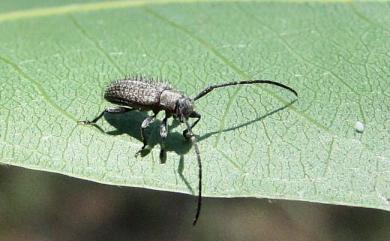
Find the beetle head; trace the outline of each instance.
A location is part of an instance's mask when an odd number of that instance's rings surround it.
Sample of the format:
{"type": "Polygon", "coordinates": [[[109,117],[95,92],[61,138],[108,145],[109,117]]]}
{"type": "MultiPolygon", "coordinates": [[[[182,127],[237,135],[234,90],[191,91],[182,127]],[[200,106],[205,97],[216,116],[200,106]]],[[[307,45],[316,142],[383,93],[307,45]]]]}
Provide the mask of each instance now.
{"type": "Polygon", "coordinates": [[[187,97],[182,97],[178,99],[176,103],[174,117],[175,118],[179,119],[180,122],[184,122],[185,120],[189,118],[189,117],[193,111],[194,104],[192,99],[191,99],[187,97]]]}

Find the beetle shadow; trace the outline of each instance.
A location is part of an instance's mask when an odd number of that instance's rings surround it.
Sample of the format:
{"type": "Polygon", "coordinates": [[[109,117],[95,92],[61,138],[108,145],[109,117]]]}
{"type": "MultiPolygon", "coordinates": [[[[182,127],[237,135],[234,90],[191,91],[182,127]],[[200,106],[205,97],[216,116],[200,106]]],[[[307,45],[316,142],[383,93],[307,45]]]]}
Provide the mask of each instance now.
{"type": "Polygon", "coordinates": [[[296,99],[287,104],[268,113],[252,120],[235,126],[224,129],[221,131],[215,131],[207,133],[203,135],[198,138],[198,141],[201,141],[206,139],[216,134],[223,133],[236,130],[237,129],[250,125],[254,123],[262,120],[274,114],[287,108],[293,104],[298,100],[296,99]]]}
{"type": "MultiPolygon", "coordinates": [[[[99,126],[95,125],[100,131],[110,135],[119,135],[126,134],[140,141],[140,150],[142,146],[141,132],[140,128],[142,123],[148,116],[146,112],[132,111],[131,112],[119,114],[109,114],[103,115],[106,121],[115,128],[115,130],[106,132],[99,126]]],[[[189,152],[192,146],[192,143],[184,138],[182,134],[177,132],[172,132],[176,127],[182,123],[174,119],[172,123],[169,127],[169,132],[168,136],[165,140],[165,150],[168,152],[174,152],[180,156],[178,168],[178,174],[189,190],[194,193],[193,189],[188,181],[183,174],[184,166],[184,155],[189,152]]],[[[222,132],[223,133],[231,131],[253,124],[266,118],[276,113],[285,109],[295,103],[298,100],[296,99],[287,104],[266,114],[247,122],[231,127],[225,129],[221,131],[215,131],[207,133],[201,136],[197,136],[197,140],[200,142],[214,135],[222,132]]],[[[161,139],[159,135],[159,129],[162,121],[157,119],[145,130],[145,136],[148,141],[148,146],[141,152],[141,156],[143,157],[149,154],[156,145],[161,145],[161,139]]],[[[162,164],[166,161],[160,160],[162,164]]]]}
{"type": "MultiPolygon", "coordinates": [[[[118,135],[127,134],[132,137],[140,141],[140,150],[142,146],[141,129],[141,125],[144,120],[148,117],[147,112],[131,111],[131,112],[119,114],[106,114],[104,117],[107,122],[115,128],[115,130],[106,132],[104,133],[111,135],[118,135]]],[[[176,132],[172,132],[173,129],[177,127],[179,123],[174,122],[168,128],[170,131],[167,138],[165,140],[165,147],[166,151],[170,152],[174,152],[179,155],[187,154],[191,147],[191,143],[185,140],[185,138],[180,134],[176,132]]],[[[156,145],[161,144],[161,139],[159,135],[161,120],[157,119],[145,129],[145,138],[147,139],[148,147],[151,151],[156,145]]],[[[147,156],[146,152],[143,156],[147,156]]]]}
{"type": "MultiPolygon", "coordinates": [[[[141,149],[142,145],[141,130],[141,123],[149,116],[147,112],[131,111],[132,112],[117,114],[108,114],[104,115],[104,119],[115,128],[115,130],[106,132],[98,126],[95,126],[108,135],[119,135],[126,134],[133,138],[139,140],[140,144],[139,148],[141,149]]],[[[193,190],[188,181],[183,174],[184,168],[184,155],[190,151],[192,143],[184,138],[182,134],[173,131],[181,122],[174,120],[171,125],[168,126],[169,132],[168,137],[164,140],[166,152],[174,152],[180,157],[177,171],[180,177],[189,190],[194,194],[193,190]]],[[[146,148],[140,152],[140,156],[144,157],[150,154],[151,150],[157,145],[161,146],[160,127],[162,120],[157,119],[145,129],[145,137],[149,143],[146,148]]],[[[160,160],[161,163],[165,163],[165,160],[160,160]]]]}

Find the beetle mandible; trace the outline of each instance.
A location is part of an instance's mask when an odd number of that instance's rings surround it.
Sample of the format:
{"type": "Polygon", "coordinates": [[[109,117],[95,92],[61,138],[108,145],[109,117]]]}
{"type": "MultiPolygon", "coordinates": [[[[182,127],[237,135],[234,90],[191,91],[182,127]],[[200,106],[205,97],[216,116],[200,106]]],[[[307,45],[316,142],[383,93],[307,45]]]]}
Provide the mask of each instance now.
{"type": "Polygon", "coordinates": [[[147,140],[145,137],[145,130],[156,118],[157,114],[161,111],[165,111],[165,116],[160,127],[160,135],[162,139],[161,143],[160,160],[162,160],[166,154],[164,143],[168,133],[168,119],[172,117],[178,120],[182,123],[185,123],[187,128],[183,132],[183,136],[191,141],[195,149],[198,165],[198,194],[197,209],[193,224],[196,224],[200,214],[202,194],[202,168],[200,154],[196,138],[192,131],[201,118],[200,114],[194,110],[194,102],[203,97],[215,89],[229,86],[251,84],[269,84],[278,86],[288,90],[298,96],[297,92],[292,88],[278,82],[267,80],[250,80],[230,82],[216,85],[211,85],[203,90],[193,98],[187,97],[181,92],[164,83],[140,76],[136,76],[113,82],[105,91],[104,98],[111,103],[118,105],[118,107],[110,107],[101,112],[96,118],[91,121],[79,121],[80,124],[95,125],[98,120],[103,117],[105,113],[123,113],[135,110],[144,111],[152,111],[153,115],[149,116],[142,122],[140,130],[143,144],[142,148],[138,151],[136,155],[140,153],[147,145],[147,140]],[[196,121],[189,125],[188,118],[196,118],[196,121]]]}

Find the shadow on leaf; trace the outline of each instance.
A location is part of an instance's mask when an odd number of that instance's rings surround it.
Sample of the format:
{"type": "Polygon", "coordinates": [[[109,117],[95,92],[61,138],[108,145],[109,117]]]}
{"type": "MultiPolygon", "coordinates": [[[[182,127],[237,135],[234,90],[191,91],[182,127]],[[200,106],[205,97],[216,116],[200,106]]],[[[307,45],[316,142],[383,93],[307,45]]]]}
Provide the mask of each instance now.
{"type": "Polygon", "coordinates": [[[262,120],[276,113],[285,109],[290,106],[297,101],[297,98],[286,105],[279,108],[270,112],[265,114],[265,115],[259,117],[247,122],[231,127],[225,129],[220,131],[215,131],[207,133],[199,137],[198,140],[199,141],[205,140],[213,135],[220,133],[223,133],[236,130],[238,129],[249,125],[262,120]]]}
{"type": "MultiPolygon", "coordinates": [[[[131,111],[131,112],[120,114],[110,114],[104,116],[105,120],[117,130],[106,132],[104,133],[111,135],[117,135],[126,134],[140,141],[140,149],[142,145],[141,132],[140,128],[143,121],[148,117],[147,112],[131,111]]],[[[172,125],[169,126],[169,134],[165,141],[165,150],[169,152],[174,152],[180,156],[178,169],[178,173],[189,190],[194,193],[188,181],[183,175],[184,165],[184,156],[191,148],[192,144],[183,137],[181,133],[171,131],[181,124],[178,120],[173,120],[172,125]]],[[[148,141],[148,146],[143,150],[140,153],[142,157],[148,155],[155,145],[160,144],[161,146],[161,139],[159,135],[159,129],[162,121],[157,119],[145,130],[145,137],[148,141]]],[[[198,137],[198,141],[204,140],[214,135],[219,133],[233,131],[246,126],[250,125],[287,108],[298,100],[294,100],[286,105],[250,121],[219,131],[210,132],[198,137]]],[[[95,125],[100,131],[104,132],[99,125],[95,125]]],[[[163,164],[166,160],[160,160],[163,164]]]]}
{"type": "MultiPolygon", "coordinates": [[[[142,123],[148,116],[146,112],[133,111],[125,114],[117,114],[105,115],[105,120],[117,130],[106,132],[106,134],[115,135],[127,134],[132,137],[140,141],[140,149],[142,145],[141,132],[140,128],[142,123]]],[[[168,152],[174,152],[180,156],[178,169],[178,173],[182,180],[190,191],[194,194],[193,190],[188,181],[183,174],[184,168],[184,155],[190,151],[192,145],[191,142],[187,141],[182,135],[177,132],[173,132],[171,131],[181,123],[175,119],[169,127],[170,132],[165,141],[165,150],[168,152]]],[[[148,146],[139,153],[143,157],[149,154],[152,149],[158,144],[161,144],[161,139],[159,135],[159,129],[162,121],[157,119],[145,130],[145,137],[148,141],[148,146]]],[[[161,163],[165,163],[165,160],[160,160],[161,163]]]]}

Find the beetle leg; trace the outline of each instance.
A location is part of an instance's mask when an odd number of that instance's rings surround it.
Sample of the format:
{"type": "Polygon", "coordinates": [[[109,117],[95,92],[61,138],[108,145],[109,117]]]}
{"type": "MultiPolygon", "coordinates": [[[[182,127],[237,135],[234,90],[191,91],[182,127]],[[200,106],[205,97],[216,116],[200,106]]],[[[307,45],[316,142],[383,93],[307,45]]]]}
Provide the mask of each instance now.
{"type": "MultiPolygon", "coordinates": [[[[193,129],[198,122],[200,121],[201,117],[201,115],[195,111],[194,111],[190,114],[189,118],[197,118],[197,120],[191,125],[191,129],[193,129]]],[[[183,131],[183,135],[186,139],[190,139],[191,136],[188,135],[188,128],[183,131]]]]}
{"type": "Polygon", "coordinates": [[[90,125],[95,125],[97,121],[103,117],[105,113],[123,113],[128,112],[134,110],[126,107],[107,107],[106,109],[99,114],[96,118],[91,121],[87,120],[83,121],[78,121],[79,124],[90,125]]]}
{"type": "Polygon", "coordinates": [[[155,119],[157,114],[156,113],[152,116],[147,117],[142,123],[141,126],[141,139],[143,143],[143,145],[141,149],[138,153],[145,149],[145,148],[147,145],[147,141],[145,137],[145,129],[153,122],[154,122],[155,119]]]}
{"type": "Polygon", "coordinates": [[[165,140],[168,134],[168,124],[167,119],[168,121],[169,116],[166,115],[162,122],[160,126],[160,135],[162,139],[161,144],[160,157],[160,161],[162,164],[165,163],[166,159],[165,140]]]}

